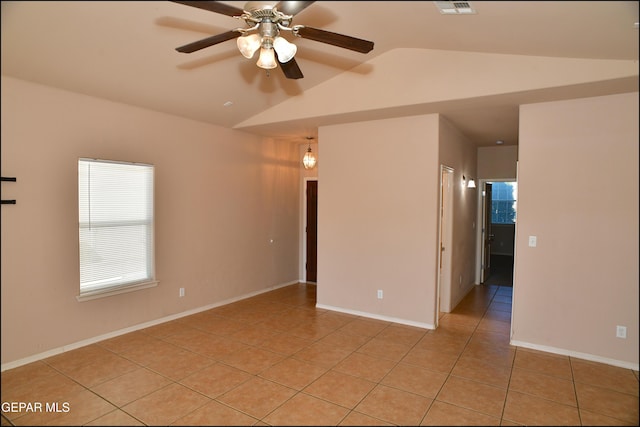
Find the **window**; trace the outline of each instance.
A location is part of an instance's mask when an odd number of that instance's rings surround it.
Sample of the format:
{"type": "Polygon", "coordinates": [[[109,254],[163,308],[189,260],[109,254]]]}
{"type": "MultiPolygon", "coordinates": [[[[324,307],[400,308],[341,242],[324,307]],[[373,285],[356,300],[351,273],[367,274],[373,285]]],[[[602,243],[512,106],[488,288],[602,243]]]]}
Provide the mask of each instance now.
{"type": "Polygon", "coordinates": [[[514,224],[516,220],[517,186],[517,182],[492,182],[492,209],[491,222],[494,224],[514,224]]]}
{"type": "Polygon", "coordinates": [[[78,166],[79,202],[79,222],[80,300],[148,287],[155,286],[154,267],[154,168],[150,165],[87,159],[79,159],[78,166]]]}

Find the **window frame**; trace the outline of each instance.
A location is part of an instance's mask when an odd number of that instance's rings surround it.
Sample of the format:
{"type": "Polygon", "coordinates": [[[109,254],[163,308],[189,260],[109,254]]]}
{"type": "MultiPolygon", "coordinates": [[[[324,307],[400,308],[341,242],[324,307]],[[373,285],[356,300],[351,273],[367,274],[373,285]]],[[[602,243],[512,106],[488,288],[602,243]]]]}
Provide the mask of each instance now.
{"type": "MultiPolygon", "coordinates": [[[[155,264],[155,168],[152,164],[91,158],[78,158],[77,166],[78,170],[78,199],[78,260],[79,274],[83,267],[81,255],[83,249],[82,230],[87,230],[87,220],[82,217],[90,214],[91,209],[83,210],[82,202],[83,192],[88,196],[92,194],[89,188],[83,189],[83,183],[88,186],[91,178],[83,178],[81,171],[82,165],[101,164],[109,164],[141,167],[150,171],[150,179],[144,181],[146,188],[136,195],[145,198],[150,206],[145,212],[150,213],[150,218],[137,219],[133,221],[129,220],[114,220],[112,225],[101,225],[102,228],[115,230],[119,227],[130,226],[132,222],[143,225],[148,242],[142,246],[144,258],[146,277],[139,280],[128,280],[112,283],[102,286],[97,285],[92,287],[87,286],[83,289],[82,276],[79,277],[79,293],[76,297],[78,301],[85,301],[139,290],[157,286],[158,282],[156,278],[155,264]]],[[[107,222],[112,222],[111,217],[107,222]]],[[[89,218],[89,229],[91,229],[89,218]]]]}

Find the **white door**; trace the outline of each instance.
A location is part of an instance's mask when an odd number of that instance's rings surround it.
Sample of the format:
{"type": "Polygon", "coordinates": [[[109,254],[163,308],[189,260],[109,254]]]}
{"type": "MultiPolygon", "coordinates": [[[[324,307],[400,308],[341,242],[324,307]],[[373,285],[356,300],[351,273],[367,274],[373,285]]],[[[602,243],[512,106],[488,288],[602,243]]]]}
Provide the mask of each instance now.
{"type": "Polygon", "coordinates": [[[436,327],[442,313],[447,313],[451,311],[451,254],[452,230],[453,170],[447,166],[441,165],[440,207],[439,248],[439,261],[437,311],[436,327]]]}

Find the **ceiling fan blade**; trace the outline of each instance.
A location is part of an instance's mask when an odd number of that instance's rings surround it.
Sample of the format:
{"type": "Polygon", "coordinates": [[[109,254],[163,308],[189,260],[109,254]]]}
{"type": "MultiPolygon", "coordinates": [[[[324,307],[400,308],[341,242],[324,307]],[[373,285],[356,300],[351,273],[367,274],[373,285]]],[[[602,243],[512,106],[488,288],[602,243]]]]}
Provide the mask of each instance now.
{"type": "Polygon", "coordinates": [[[223,33],[219,34],[176,48],[177,52],[187,53],[191,53],[216,44],[239,37],[242,34],[238,31],[233,30],[223,33]]]}
{"type": "Polygon", "coordinates": [[[374,48],[374,42],[369,41],[328,31],[310,27],[302,26],[298,26],[294,28],[296,34],[303,38],[321,42],[363,53],[368,53],[374,48]]]}
{"type": "Polygon", "coordinates": [[[286,15],[292,15],[292,16],[297,14],[315,2],[316,1],[289,1],[283,0],[278,3],[275,8],[286,15]]]}
{"type": "Polygon", "coordinates": [[[285,76],[290,79],[299,79],[304,77],[294,57],[287,62],[283,63],[278,60],[278,62],[283,71],[285,76]]]}
{"type": "Polygon", "coordinates": [[[180,1],[172,0],[173,2],[182,4],[226,15],[233,17],[242,15],[244,11],[236,7],[225,4],[218,1],[180,1]]]}

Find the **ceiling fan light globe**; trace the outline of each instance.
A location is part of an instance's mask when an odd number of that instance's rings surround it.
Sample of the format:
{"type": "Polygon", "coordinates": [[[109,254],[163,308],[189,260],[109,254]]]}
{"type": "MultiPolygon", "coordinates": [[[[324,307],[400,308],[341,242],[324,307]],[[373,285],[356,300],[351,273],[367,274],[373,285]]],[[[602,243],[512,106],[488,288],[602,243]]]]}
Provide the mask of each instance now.
{"type": "Polygon", "coordinates": [[[279,36],[277,36],[273,42],[273,46],[278,56],[278,58],[281,63],[285,63],[289,61],[293,58],[297,51],[297,47],[295,44],[291,43],[284,38],[279,36]]]}
{"type": "Polygon", "coordinates": [[[244,57],[250,60],[261,45],[261,38],[258,34],[254,33],[254,34],[247,35],[237,38],[237,45],[239,50],[244,57]]]}
{"type": "Polygon", "coordinates": [[[266,48],[262,47],[260,51],[260,55],[257,62],[257,66],[264,69],[273,69],[277,67],[277,64],[275,58],[274,50],[270,48],[266,48]]]}

